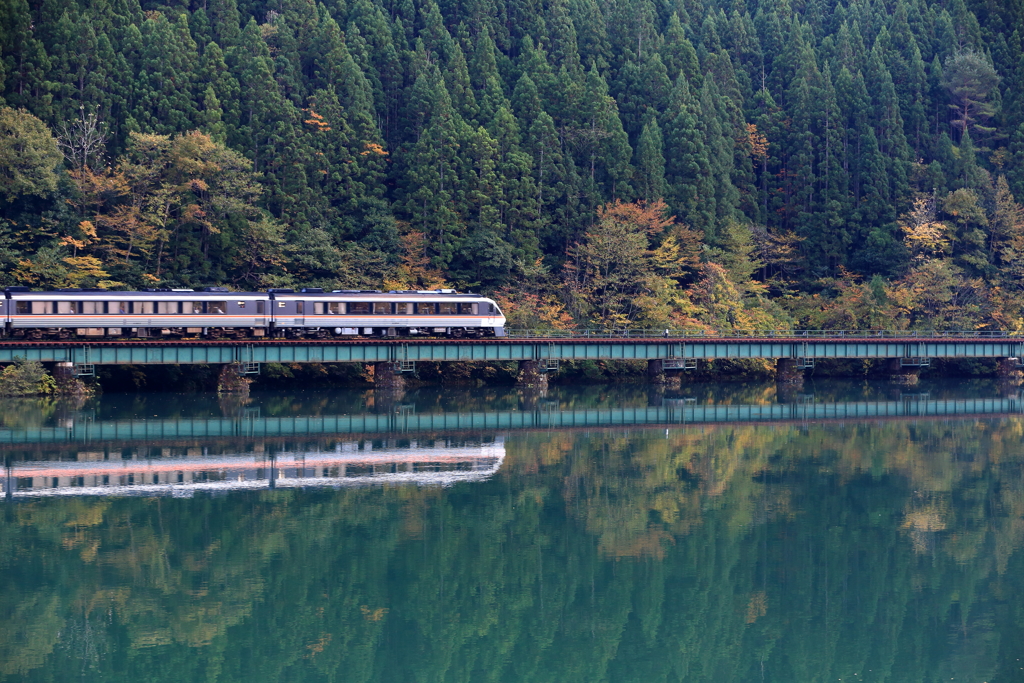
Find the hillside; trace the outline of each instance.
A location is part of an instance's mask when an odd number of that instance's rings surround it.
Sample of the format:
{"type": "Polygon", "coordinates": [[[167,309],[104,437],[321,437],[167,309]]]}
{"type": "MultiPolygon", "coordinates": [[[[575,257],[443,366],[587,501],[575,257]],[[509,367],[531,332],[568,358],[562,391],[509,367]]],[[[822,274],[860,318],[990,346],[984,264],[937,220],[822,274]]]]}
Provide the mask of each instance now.
{"type": "Polygon", "coordinates": [[[302,0],[184,0],[172,4],[134,0],[6,0],[0,8],[0,285],[170,287],[228,284],[239,289],[291,286],[398,288],[451,285],[499,295],[517,327],[865,328],[1021,329],[1024,301],[1024,167],[1024,9],[995,0],[806,0],[339,0],[329,6],[302,0]]]}

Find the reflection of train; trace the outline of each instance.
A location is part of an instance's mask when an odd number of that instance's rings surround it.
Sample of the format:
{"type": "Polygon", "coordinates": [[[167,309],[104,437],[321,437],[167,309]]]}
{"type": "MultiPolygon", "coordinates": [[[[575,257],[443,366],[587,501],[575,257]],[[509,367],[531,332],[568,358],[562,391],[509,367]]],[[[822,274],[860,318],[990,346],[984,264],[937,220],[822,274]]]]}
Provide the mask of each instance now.
{"type": "Polygon", "coordinates": [[[198,290],[155,290],[136,292],[73,289],[39,292],[23,287],[8,287],[0,301],[0,318],[3,322],[2,336],[25,338],[84,338],[178,337],[241,338],[260,337],[319,338],[353,336],[504,336],[505,318],[493,300],[474,294],[460,294],[453,290],[415,291],[390,291],[343,290],[327,292],[321,289],[272,289],[265,293],[231,292],[221,287],[209,287],[198,290]]]}
{"type": "Polygon", "coordinates": [[[391,484],[447,487],[460,482],[476,482],[486,480],[499,471],[505,455],[504,441],[499,437],[493,441],[473,444],[442,440],[412,443],[402,447],[386,444],[374,448],[370,441],[336,443],[334,450],[294,451],[213,455],[183,454],[141,459],[124,459],[121,453],[79,451],[76,461],[32,461],[13,463],[0,477],[4,493],[16,498],[94,495],[190,496],[197,492],[249,489],[355,486],[391,484]]]}

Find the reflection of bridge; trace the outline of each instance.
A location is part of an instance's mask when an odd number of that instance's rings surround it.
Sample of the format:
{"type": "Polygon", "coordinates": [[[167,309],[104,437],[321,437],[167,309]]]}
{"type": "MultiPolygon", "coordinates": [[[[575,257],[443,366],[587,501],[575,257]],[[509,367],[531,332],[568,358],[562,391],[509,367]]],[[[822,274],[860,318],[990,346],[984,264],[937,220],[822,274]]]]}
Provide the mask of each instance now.
{"type": "Polygon", "coordinates": [[[445,412],[419,414],[401,409],[390,413],[372,414],[271,417],[254,413],[231,417],[179,419],[149,419],[94,421],[86,417],[62,419],[58,426],[0,429],[0,448],[8,450],[20,444],[124,444],[181,440],[224,439],[302,438],[311,436],[436,433],[467,431],[494,433],[507,430],[649,425],[672,425],[878,419],[1003,415],[1020,413],[1024,404],[1019,396],[1003,398],[932,400],[917,396],[895,401],[871,401],[831,403],[803,402],[766,404],[704,405],[669,399],[660,406],[560,410],[543,406],[530,410],[445,412]]]}
{"type": "Polygon", "coordinates": [[[459,446],[411,443],[408,447],[375,449],[371,443],[338,443],[333,451],[224,454],[213,456],[196,454],[142,459],[109,459],[104,452],[79,452],[74,461],[32,461],[9,464],[0,480],[4,491],[14,498],[73,495],[158,495],[189,496],[198,491],[246,490],[250,489],[414,484],[424,486],[448,486],[461,482],[484,481],[499,470],[506,452],[501,438],[491,443],[474,446],[459,446]]]}

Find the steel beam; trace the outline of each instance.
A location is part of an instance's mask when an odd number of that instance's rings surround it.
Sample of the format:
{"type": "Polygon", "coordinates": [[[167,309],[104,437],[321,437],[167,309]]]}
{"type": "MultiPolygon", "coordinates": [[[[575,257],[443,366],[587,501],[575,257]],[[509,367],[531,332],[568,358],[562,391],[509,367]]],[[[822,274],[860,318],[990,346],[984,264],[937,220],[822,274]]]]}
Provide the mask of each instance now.
{"type": "Polygon", "coordinates": [[[10,363],[17,357],[44,362],[69,362],[80,365],[270,363],[309,363],[462,361],[483,362],[534,360],[614,360],[786,358],[824,359],[953,358],[997,358],[1024,357],[1024,344],[1012,337],[961,339],[842,339],[812,338],[806,341],[794,339],[709,339],[703,340],[603,339],[445,341],[441,340],[405,341],[286,342],[282,341],[228,342],[163,341],[159,342],[63,342],[23,343],[8,341],[0,343],[0,363],[10,363]]]}

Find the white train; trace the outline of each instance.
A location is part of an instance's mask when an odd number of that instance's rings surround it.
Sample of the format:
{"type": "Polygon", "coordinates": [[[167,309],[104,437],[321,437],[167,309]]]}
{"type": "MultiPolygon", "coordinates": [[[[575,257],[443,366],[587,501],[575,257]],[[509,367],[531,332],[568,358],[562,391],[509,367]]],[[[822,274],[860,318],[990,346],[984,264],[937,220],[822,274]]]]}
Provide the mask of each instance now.
{"type": "Polygon", "coordinates": [[[320,289],[273,289],[264,293],[232,292],[222,287],[124,292],[118,291],[69,289],[50,291],[32,291],[26,287],[7,287],[0,301],[0,318],[3,322],[2,336],[27,339],[117,338],[318,338],[372,336],[428,336],[465,337],[504,336],[505,318],[494,300],[475,294],[461,294],[453,290],[411,291],[324,290],[320,289]]]}

